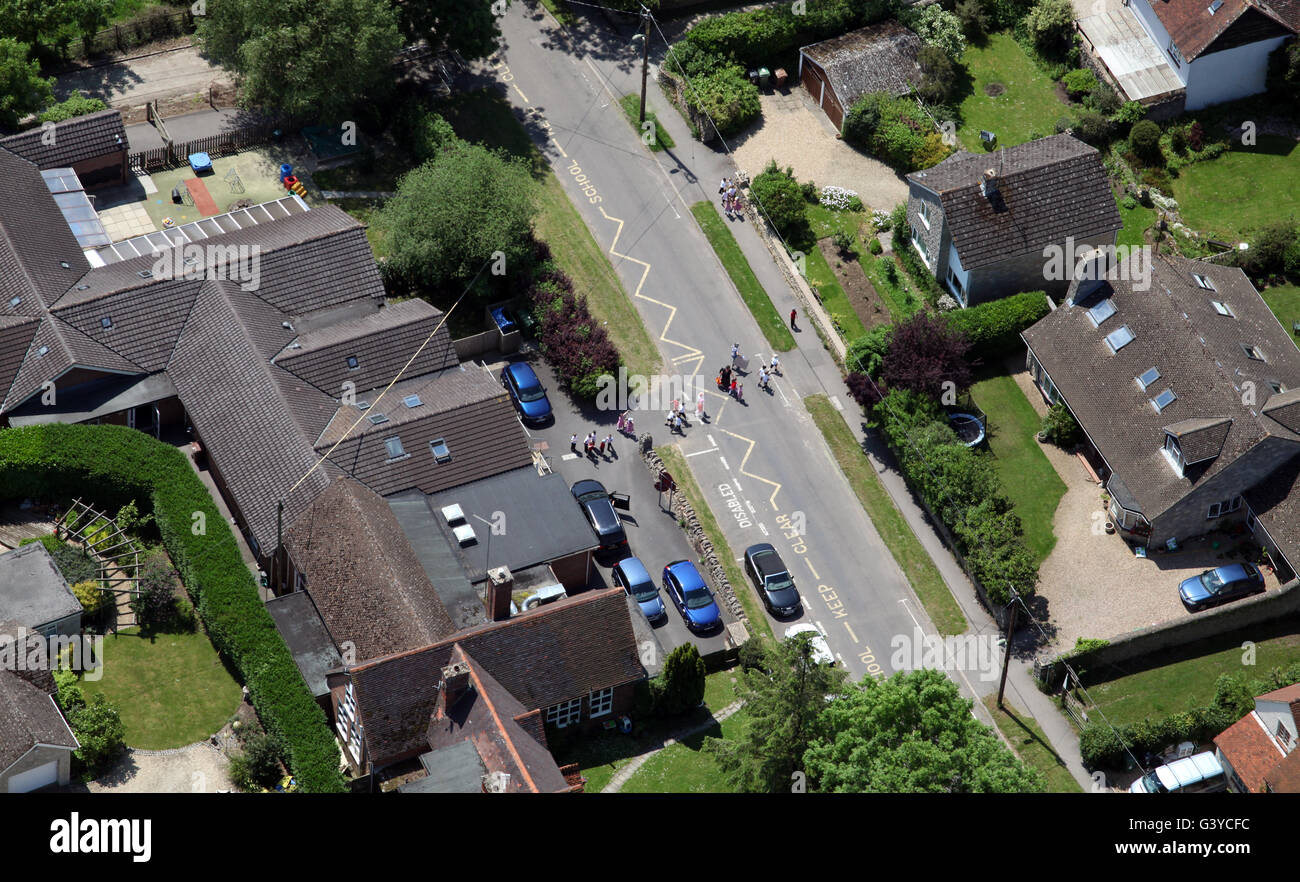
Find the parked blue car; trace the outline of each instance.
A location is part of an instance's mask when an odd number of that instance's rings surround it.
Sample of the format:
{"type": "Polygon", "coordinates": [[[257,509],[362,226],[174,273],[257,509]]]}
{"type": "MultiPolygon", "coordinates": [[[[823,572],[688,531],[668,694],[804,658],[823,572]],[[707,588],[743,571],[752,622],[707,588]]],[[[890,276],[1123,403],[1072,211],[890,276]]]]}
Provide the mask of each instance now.
{"type": "Polygon", "coordinates": [[[710,590],[694,564],[685,559],[669,563],[663,570],[664,587],[691,631],[708,631],[721,626],[720,611],[710,590]]]}
{"type": "Polygon", "coordinates": [[[1208,570],[1197,576],[1184,580],[1179,587],[1180,598],[1189,611],[1193,612],[1266,590],[1264,580],[1257,566],[1251,563],[1227,565],[1208,570]]]}
{"type": "Polygon", "coordinates": [[[543,423],[552,417],[552,409],[543,387],[531,366],[523,362],[508,364],[502,371],[501,380],[525,422],[534,423],[543,423]]]}
{"type": "Polygon", "coordinates": [[[613,566],[611,574],[612,580],[616,586],[623,588],[625,592],[636,600],[643,614],[650,623],[666,618],[666,608],[660,596],[658,588],[641,561],[635,557],[629,557],[620,561],[613,566]]]}

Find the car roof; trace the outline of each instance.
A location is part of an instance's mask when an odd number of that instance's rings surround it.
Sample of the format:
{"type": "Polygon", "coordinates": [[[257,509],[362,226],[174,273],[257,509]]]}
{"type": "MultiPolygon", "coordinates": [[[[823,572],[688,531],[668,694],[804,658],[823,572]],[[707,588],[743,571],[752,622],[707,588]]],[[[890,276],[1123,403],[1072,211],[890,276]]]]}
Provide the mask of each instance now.
{"type": "Polygon", "coordinates": [[[576,496],[595,491],[605,492],[604,486],[598,481],[591,479],[584,479],[572,485],[572,493],[576,496]]]}
{"type": "Polygon", "coordinates": [[[1250,573],[1244,565],[1238,563],[1217,567],[1216,569],[1220,577],[1227,581],[1233,581],[1247,577],[1250,573]]]}
{"type": "Polygon", "coordinates": [[[530,381],[537,382],[537,377],[530,365],[525,362],[515,362],[508,365],[506,369],[515,380],[522,385],[526,384],[530,381]]]}
{"type": "Polygon", "coordinates": [[[1206,751],[1196,755],[1176,760],[1157,769],[1156,774],[1161,783],[1169,790],[1173,790],[1214,777],[1223,773],[1222,767],[1213,751],[1206,751]]]}
{"type": "Polygon", "coordinates": [[[684,590],[697,587],[706,587],[702,576],[692,562],[687,560],[679,560],[668,564],[666,568],[676,576],[684,590]]]}
{"type": "Polygon", "coordinates": [[[787,571],[787,567],[774,547],[769,544],[761,544],[748,549],[751,558],[754,562],[755,567],[759,569],[761,574],[765,576],[787,571]]]}
{"type": "Polygon", "coordinates": [[[628,557],[619,561],[616,565],[624,574],[631,583],[649,582],[652,581],[648,572],[640,560],[635,557],[628,557]]]}
{"type": "Polygon", "coordinates": [[[812,633],[822,637],[821,632],[815,625],[807,623],[797,623],[786,629],[785,634],[787,639],[795,636],[800,633],[812,633]]]}

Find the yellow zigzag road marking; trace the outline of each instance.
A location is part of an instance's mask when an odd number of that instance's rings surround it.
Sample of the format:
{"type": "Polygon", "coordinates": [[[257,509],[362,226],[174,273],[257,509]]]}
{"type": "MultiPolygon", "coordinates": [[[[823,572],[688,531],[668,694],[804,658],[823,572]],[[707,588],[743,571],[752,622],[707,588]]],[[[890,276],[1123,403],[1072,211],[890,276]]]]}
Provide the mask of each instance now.
{"type": "Polygon", "coordinates": [[[677,311],[676,307],[642,294],[641,290],[650,272],[651,264],[616,251],[617,244],[624,227],[624,221],[608,214],[602,206],[598,209],[605,219],[616,223],[618,227],[608,253],[614,256],[641,266],[645,269],[633,292],[633,296],[647,301],[668,310],[669,316],[664,325],[659,339],[663,342],[685,349],[688,357],[699,356],[702,363],[703,356],[701,350],[667,337],[667,332],[673,321],[677,311]]]}
{"type": "Polygon", "coordinates": [[[743,475],[750,477],[774,487],[773,491],[768,500],[773,510],[778,510],[775,499],[782,486],[781,484],[753,473],[746,471],[746,464],[755,446],[756,442],[746,437],[718,427],[720,431],[732,437],[747,443],[748,447],[738,467],[743,475]]]}

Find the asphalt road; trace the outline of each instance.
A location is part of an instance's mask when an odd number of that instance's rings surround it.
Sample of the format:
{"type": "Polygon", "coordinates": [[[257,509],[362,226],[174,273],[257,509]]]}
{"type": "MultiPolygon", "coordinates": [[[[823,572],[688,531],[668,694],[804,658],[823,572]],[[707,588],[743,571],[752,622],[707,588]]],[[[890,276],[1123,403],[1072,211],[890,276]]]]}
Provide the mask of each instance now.
{"type": "MultiPolygon", "coordinates": [[[[771,354],[761,333],[690,214],[689,204],[716,196],[717,180],[730,171],[726,156],[690,140],[679,117],[651,84],[650,102],[665,123],[682,131],[676,150],[657,155],[646,150],[616,104],[617,96],[639,90],[639,56],[627,43],[605,31],[594,31],[578,46],[539,11],[515,3],[502,21],[502,49],[483,69],[503,87],[599,243],[604,247],[664,355],[667,373],[692,389],[705,388],[709,423],[694,422],[678,442],[738,557],[753,542],[772,541],[790,566],[805,602],[802,617],[772,624],[778,633],[794,621],[812,621],[823,627],[832,649],[854,675],[892,673],[890,644],[899,635],[910,638],[917,626],[930,635],[934,630],[890,554],[837,469],[819,433],[800,402],[805,394],[843,395],[843,388],[814,332],[803,322],[798,349],[781,356],[785,376],[776,378],[770,396],[757,389],[756,367],[771,354]],[[721,395],[711,383],[719,366],[728,360],[733,341],[752,359],[744,404],[721,395]]],[[[663,441],[662,402],[641,402],[637,427],[663,441]]],[[[768,260],[753,267],[774,297],[790,298],[768,260]]]]}

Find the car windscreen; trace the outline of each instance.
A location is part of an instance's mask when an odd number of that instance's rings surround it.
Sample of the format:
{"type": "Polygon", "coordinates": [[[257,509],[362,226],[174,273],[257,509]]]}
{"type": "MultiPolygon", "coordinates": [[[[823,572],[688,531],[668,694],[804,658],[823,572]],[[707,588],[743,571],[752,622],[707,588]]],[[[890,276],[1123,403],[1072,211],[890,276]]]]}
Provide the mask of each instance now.
{"type": "Polygon", "coordinates": [[[685,604],[688,608],[696,609],[708,606],[712,603],[712,598],[709,592],[706,588],[697,588],[686,591],[684,596],[685,604]]]}
{"type": "Polygon", "coordinates": [[[787,581],[781,584],[769,584],[768,589],[772,603],[779,606],[790,606],[798,602],[799,598],[798,593],[792,582],[787,581]]]}
{"type": "Polygon", "coordinates": [[[540,384],[535,385],[523,386],[518,387],[518,396],[521,401],[529,402],[539,400],[545,397],[545,393],[540,384]]]}
{"type": "Polygon", "coordinates": [[[651,601],[657,597],[658,593],[657,587],[653,583],[647,582],[639,585],[634,585],[630,586],[631,593],[636,601],[643,603],[651,601]]]}
{"type": "Polygon", "coordinates": [[[1202,574],[1201,581],[1206,590],[1212,593],[1217,593],[1224,583],[1217,570],[1211,570],[1202,574]]]}

